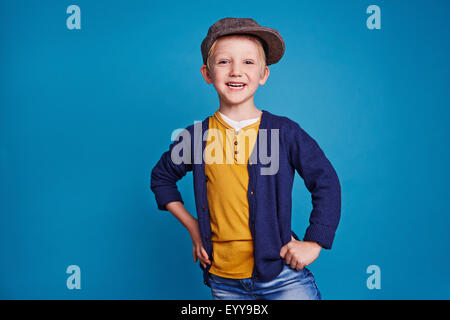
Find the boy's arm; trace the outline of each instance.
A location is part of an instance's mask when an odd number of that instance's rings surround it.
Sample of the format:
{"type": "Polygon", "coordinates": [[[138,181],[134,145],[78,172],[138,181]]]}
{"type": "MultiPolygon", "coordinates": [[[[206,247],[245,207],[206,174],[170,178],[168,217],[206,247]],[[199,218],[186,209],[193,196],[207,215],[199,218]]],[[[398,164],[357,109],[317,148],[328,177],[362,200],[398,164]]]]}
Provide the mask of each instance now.
{"type": "Polygon", "coordinates": [[[187,211],[182,203],[178,201],[174,201],[167,204],[167,208],[177,219],[189,232],[193,245],[193,252],[194,262],[197,262],[198,259],[203,266],[206,267],[206,264],[211,264],[207,253],[203,246],[197,220],[187,211]]]}
{"type": "MultiPolygon", "coordinates": [[[[184,135],[180,134],[170,146],[168,151],[164,152],[160,159],[151,172],[151,189],[155,195],[158,209],[171,212],[189,232],[193,245],[193,252],[194,262],[200,261],[203,267],[211,263],[202,243],[197,220],[186,210],[180,193],[177,187],[176,182],[186,175],[187,171],[192,171],[192,162],[186,163],[183,161],[178,164],[171,159],[172,151],[179,143],[183,143],[184,137],[191,137],[188,134],[184,135]]],[[[189,146],[187,150],[180,148],[175,149],[178,157],[183,159],[183,151],[189,152],[187,159],[191,159],[189,146]]],[[[190,146],[190,142],[184,145],[190,146]]]]}
{"type": "Polygon", "coordinates": [[[307,229],[303,240],[316,242],[322,247],[326,249],[331,249],[337,227],[340,219],[341,207],[341,189],[338,177],[333,167],[315,140],[310,136],[295,122],[293,130],[289,132],[289,156],[291,163],[299,174],[304,180],[305,185],[311,194],[313,208],[311,212],[309,220],[310,224],[307,229]]]}
{"type": "MultiPolygon", "coordinates": [[[[169,150],[163,153],[160,159],[152,170],[150,187],[155,196],[157,204],[159,210],[168,211],[166,205],[171,202],[175,201],[179,201],[184,204],[182,197],[177,187],[176,182],[186,175],[187,171],[192,171],[192,163],[186,163],[182,162],[179,164],[173,163],[171,156],[173,148],[183,141],[183,135],[180,134],[174,142],[169,145],[169,150]]],[[[180,156],[181,158],[183,155],[183,149],[181,149],[180,156]]]]}

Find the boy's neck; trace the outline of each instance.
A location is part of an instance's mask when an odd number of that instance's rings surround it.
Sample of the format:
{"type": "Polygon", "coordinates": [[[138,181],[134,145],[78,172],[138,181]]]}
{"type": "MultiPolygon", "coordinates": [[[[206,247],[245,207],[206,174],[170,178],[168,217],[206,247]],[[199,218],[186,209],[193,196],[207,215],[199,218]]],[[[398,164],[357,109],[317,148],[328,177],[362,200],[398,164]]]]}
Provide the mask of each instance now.
{"type": "Polygon", "coordinates": [[[240,121],[257,118],[262,114],[262,111],[257,108],[254,104],[230,105],[225,105],[221,103],[219,108],[219,112],[223,114],[229,118],[235,121],[240,121]]]}

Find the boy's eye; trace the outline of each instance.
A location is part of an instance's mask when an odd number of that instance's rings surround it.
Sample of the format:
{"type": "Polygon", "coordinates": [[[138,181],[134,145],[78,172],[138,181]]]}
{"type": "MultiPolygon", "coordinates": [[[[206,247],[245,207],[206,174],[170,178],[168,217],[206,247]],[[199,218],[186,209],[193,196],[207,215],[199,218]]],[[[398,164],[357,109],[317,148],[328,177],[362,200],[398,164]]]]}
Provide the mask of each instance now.
{"type": "MultiPolygon", "coordinates": [[[[222,60],[218,61],[218,64],[224,64],[228,62],[227,60],[222,60]]],[[[248,60],[243,63],[247,64],[254,64],[253,61],[248,60]]]]}

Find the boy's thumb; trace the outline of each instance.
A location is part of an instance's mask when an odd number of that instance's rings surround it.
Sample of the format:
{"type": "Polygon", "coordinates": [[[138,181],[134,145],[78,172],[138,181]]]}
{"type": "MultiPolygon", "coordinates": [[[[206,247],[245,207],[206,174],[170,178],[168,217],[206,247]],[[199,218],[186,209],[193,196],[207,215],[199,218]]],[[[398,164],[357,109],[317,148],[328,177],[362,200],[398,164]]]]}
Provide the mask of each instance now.
{"type": "Polygon", "coordinates": [[[286,245],[282,247],[280,251],[280,257],[283,258],[284,258],[287,250],[286,245]]]}

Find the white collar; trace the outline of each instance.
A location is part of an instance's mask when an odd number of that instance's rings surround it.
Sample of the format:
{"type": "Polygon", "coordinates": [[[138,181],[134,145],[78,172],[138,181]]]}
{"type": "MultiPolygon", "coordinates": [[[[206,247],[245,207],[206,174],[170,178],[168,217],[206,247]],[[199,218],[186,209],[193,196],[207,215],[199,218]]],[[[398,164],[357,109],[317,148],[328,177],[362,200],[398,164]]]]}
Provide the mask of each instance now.
{"type": "Polygon", "coordinates": [[[236,130],[240,130],[239,129],[254,123],[260,119],[260,117],[238,121],[233,120],[223,114],[219,111],[218,111],[221,117],[231,126],[236,130]]]}

